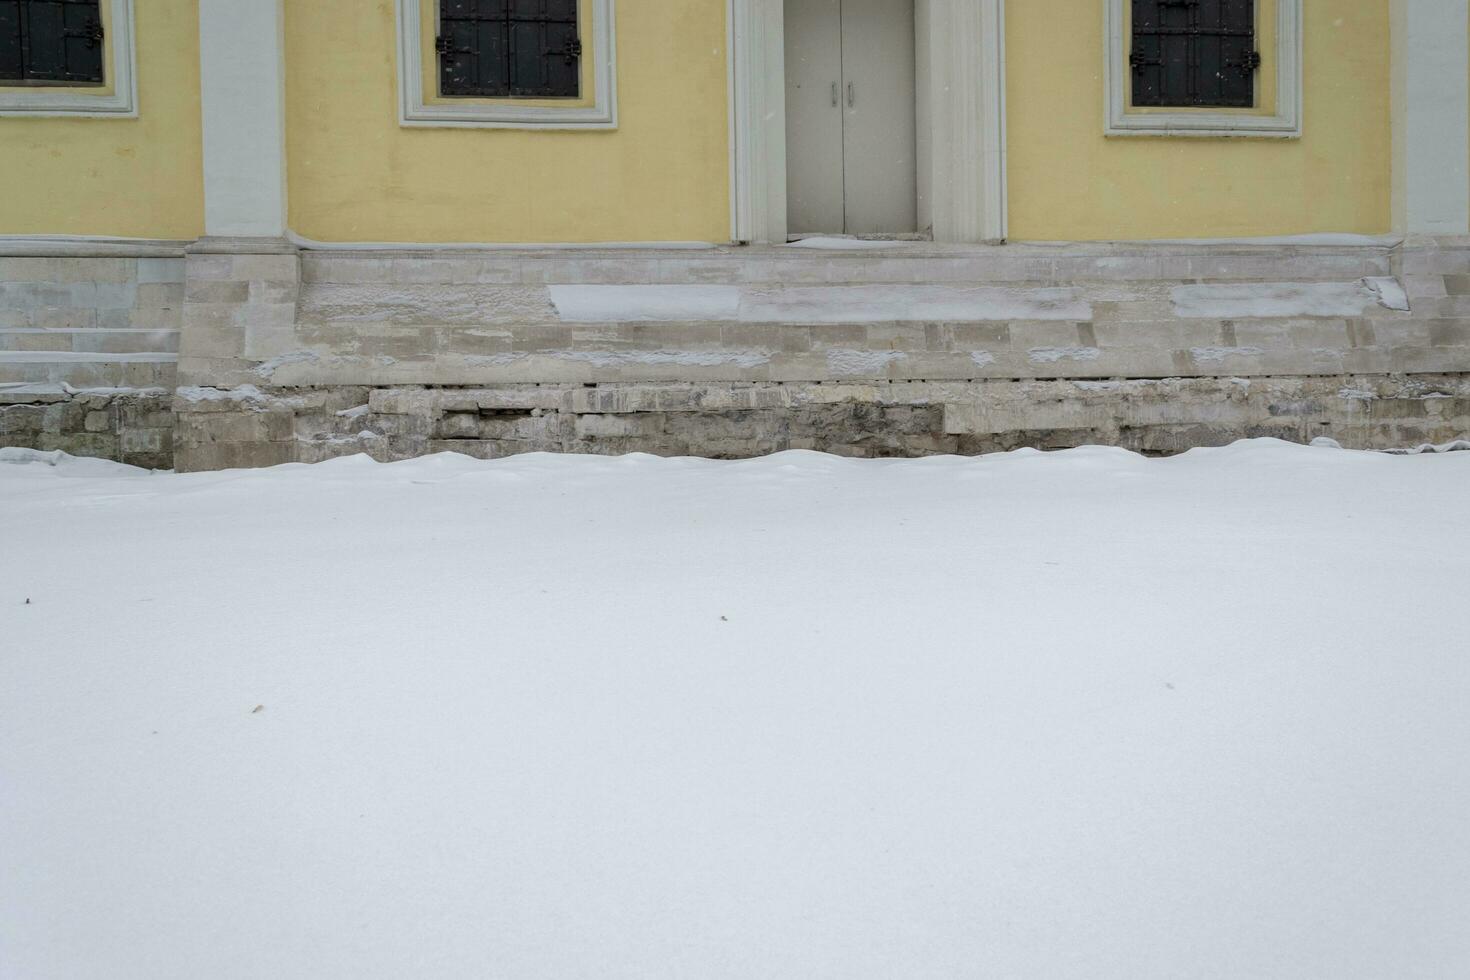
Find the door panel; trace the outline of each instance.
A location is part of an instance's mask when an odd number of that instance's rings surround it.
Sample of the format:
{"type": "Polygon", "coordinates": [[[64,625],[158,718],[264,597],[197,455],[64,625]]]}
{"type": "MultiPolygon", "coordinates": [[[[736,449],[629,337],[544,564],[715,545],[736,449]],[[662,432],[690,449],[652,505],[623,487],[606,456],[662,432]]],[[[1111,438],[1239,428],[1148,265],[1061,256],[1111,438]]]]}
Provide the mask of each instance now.
{"type": "Polygon", "coordinates": [[[848,234],[893,234],[914,232],[917,224],[916,179],[914,0],[841,0],[844,141],[845,229],[848,234]]]}
{"type": "Polygon", "coordinates": [[[785,0],[785,48],[788,228],[794,233],[835,232],[843,229],[843,112],[839,104],[842,78],[842,0],[785,0]]]}

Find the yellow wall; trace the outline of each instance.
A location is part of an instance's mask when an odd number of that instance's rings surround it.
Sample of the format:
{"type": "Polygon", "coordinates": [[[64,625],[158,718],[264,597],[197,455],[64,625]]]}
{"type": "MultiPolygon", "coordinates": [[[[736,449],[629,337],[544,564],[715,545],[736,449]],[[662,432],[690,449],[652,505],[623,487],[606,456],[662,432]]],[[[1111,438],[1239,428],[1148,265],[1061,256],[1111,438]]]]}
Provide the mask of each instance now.
{"type": "Polygon", "coordinates": [[[1008,128],[1010,236],[1013,240],[1079,240],[1282,235],[1315,232],[1385,233],[1391,226],[1390,62],[1388,0],[1304,0],[1304,126],[1301,140],[1103,137],[1103,17],[1099,0],[1012,0],[1007,5],[1008,128]]]}
{"type": "Polygon", "coordinates": [[[508,130],[403,128],[396,122],[396,22],[392,0],[314,0],[287,4],[287,110],[290,224],[298,234],[324,241],[493,242],[664,240],[728,240],[729,230],[725,31],[725,4],[716,0],[618,0],[617,11],[619,130],[608,132],[541,132],[508,130]]]}
{"type": "Polygon", "coordinates": [[[192,239],[203,233],[203,204],[197,0],[140,0],[135,7],[139,115],[137,119],[0,117],[0,188],[0,234],[69,234],[176,239],[192,239]]]}

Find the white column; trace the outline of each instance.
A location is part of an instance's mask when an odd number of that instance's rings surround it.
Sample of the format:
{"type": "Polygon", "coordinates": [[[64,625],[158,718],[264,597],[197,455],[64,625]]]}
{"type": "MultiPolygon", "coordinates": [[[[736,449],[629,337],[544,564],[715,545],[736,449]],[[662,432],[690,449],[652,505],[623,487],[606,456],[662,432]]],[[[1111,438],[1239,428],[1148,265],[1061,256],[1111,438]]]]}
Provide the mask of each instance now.
{"type": "Polygon", "coordinates": [[[199,0],[201,87],[206,236],[280,238],[286,232],[286,199],[283,0],[199,0]]]}
{"type": "Polygon", "coordinates": [[[1393,217],[1396,230],[1407,234],[1460,235],[1470,234],[1470,47],[1466,0],[1392,0],[1393,217]]]}

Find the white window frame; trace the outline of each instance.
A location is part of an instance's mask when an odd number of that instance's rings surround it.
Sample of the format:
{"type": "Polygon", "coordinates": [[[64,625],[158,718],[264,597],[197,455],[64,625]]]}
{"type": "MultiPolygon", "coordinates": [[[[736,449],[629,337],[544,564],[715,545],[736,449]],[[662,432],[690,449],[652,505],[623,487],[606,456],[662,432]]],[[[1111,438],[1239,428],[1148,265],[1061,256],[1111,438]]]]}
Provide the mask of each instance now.
{"type": "Polygon", "coordinates": [[[1233,137],[1300,138],[1302,130],[1302,0],[1277,0],[1277,48],[1274,61],[1277,78],[1277,106],[1274,115],[1221,111],[1136,112],[1129,109],[1131,39],[1126,32],[1128,0],[1106,0],[1106,136],[1233,137]]]}
{"type": "Polygon", "coordinates": [[[43,117],[72,116],[114,118],[135,118],[138,114],[138,102],[136,85],[133,0],[101,0],[109,5],[109,21],[104,42],[104,78],[111,82],[112,92],[104,93],[60,86],[26,86],[0,87],[0,117],[43,117]]]}
{"type": "Polygon", "coordinates": [[[425,96],[423,81],[422,5],[438,0],[396,0],[398,11],[399,59],[399,123],[406,127],[442,127],[508,129],[605,130],[617,129],[617,111],[614,0],[591,0],[592,69],[594,104],[566,107],[518,105],[508,102],[429,102],[425,96]]]}

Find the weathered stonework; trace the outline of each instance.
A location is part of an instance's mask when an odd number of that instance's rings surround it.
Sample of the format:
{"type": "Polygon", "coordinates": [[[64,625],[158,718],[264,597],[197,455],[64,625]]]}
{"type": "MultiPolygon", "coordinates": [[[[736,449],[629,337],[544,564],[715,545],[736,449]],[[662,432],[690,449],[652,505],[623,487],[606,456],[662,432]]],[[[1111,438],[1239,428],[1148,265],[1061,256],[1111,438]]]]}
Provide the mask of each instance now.
{"type": "Polygon", "coordinates": [[[119,247],[98,255],[45,254],[48,249],[30,249],[35,254],[0,255],[0,383],[66,384],[76,387],[174,387],[183,309],[185,271],[182,247],[119,247]]]}
{"type": "Polygon", "coordinates": [[[164,389],[73,389],[63,385],[37,384],[0,384],[0,446],[15,446],[46,451],[61,450],[72,455],[103,458],[147,468],[168,469],[173,467],[174,415],[172,409],[172,392],[164,389]]]}
{"type": "MultiPolygon", "coordinates": [[[[1470,435],[1470,239],[1361,240],[1326,244],[1137,244],[954,246],[914,243],[847,251],[782,248],[492,250],[473,252],[300,251],[286,242],[203,239],[162,267],[137,256],[0,259],[0,283],[14,327],[0,333],[0,365],[21,382],[143,388],[139,364],[178,366],[174,438],[180,470],[266,465],[362,452],[390,460],[449,449],[489,457],[536,450],[748,456],[790,447],[856,455],[917,455],[1101,442],[1161,453],[1261,434],[1302,441],[1324,435],[1363,449],[1449,442],[1470,435]],[[123,300],[137,322],[176,322],[172,335],[108,334],[123,300]],[[46,368],[10,349],[63,342],[46,368]],[[144,301],[172,302],[148,321],[144,301]],[[132,338],[155,349],[114,351],[132,338]]],[[[81,451],[120,458],[125,424],[94,414],[56,411],[61,429],[0,438],[27,445],[67,437],[81,451]]]]}
{"type": "Polygon", "coordinates": [[[310,461],[363,452],[385,462],[448,450],[486,459],[537,451],[614,454],[629,452],[738,458],[790,449],[808,449],[853,456],[913,456],[980,453],[1029,446],[1052,449],[1089,444],[1117,445],[1145,453],[1166,453],[1264,435],[1303,443],[1326,436],[1350,448],[1401,448],[1452,442],[1470,432],[1470,374],[1430,376],[1351,376],[1281,379],[1212,378],[1115,381],[1057,380],[940,382],[631,384],[502,386],[493,388],[339,387],[324,389],[181,389],[175,401],[180,439],[189,448],[178,457],[181,470],[310,461]]]}

